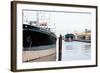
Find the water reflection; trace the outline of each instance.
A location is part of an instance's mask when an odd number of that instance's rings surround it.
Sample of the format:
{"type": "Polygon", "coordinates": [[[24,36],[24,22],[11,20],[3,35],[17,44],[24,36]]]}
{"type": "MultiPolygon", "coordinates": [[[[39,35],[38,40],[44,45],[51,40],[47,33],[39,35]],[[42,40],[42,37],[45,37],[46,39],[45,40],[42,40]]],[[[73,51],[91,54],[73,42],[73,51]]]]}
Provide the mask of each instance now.
{"type": "Polygon", "coordinates": [[[92,58],[91,57],[91,43],[77,42],[78,41],[70,42],[64,42],[63,40],[62,45],[62,59],[63,61],[70,60],[84,60],[92,58]]]}

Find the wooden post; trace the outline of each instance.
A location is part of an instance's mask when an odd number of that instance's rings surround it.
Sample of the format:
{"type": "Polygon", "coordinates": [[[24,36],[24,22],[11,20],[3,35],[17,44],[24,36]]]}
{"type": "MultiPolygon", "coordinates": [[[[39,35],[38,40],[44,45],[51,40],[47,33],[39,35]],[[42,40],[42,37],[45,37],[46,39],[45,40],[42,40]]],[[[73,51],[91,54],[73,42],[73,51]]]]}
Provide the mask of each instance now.
{"type": "Polygon", "coordinates": [[[60,35],[59,40],[59,48],[58,52],[59,50],[58,61],[61,61],[62,57],[62,35],[60,35]]]}

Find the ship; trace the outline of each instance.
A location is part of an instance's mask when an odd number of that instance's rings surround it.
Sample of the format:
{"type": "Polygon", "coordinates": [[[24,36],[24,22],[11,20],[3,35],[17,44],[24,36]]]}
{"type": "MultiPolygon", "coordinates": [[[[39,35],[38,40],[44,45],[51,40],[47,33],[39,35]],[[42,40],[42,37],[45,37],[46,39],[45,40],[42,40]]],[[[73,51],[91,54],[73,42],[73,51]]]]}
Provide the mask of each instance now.
{"type": "Polygon", "coordinates": [[[51,48],[56,47],[56,37],[55,33],[51,31],[51,28],[47,27],[47,22],[45,22],[39,23],[40,19],[39,21],[38,15],[37,13],[37,21],[31,21],[27,24],[23,24],[23,48],[24,52],[26,50],[42,50],[40,49],[44,50],[42,49],[47,49],[51,48]]]}
{"type": "Polygon", "coordinates": [[[67,34],[66,34],[64,38],[65,43],[66,42],[70,42],[75,41],[75,35],[71,33],[67,34]]]}

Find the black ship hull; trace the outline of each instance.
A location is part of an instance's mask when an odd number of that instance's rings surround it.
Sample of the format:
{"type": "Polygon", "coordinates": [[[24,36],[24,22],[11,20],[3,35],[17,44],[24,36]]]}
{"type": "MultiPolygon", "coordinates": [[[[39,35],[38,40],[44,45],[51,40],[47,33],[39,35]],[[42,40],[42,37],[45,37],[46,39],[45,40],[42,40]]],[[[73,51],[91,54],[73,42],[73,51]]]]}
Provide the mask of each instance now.
{"type": "Polygon", "coordinates": [[[40,46],[51,45],[57,44],[56,43],[56,35],[52,32],[42,28],[30,25],[24,24],[23,25],[23,48],[28,48],[40,46]]]}

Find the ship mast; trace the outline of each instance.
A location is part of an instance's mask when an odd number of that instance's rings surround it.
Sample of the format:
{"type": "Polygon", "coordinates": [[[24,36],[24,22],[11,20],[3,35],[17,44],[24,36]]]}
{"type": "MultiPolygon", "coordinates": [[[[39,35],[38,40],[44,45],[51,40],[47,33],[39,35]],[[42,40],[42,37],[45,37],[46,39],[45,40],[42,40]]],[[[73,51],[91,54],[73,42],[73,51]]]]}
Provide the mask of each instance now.
{"type": "Polygon", "coordinates": [[[36,15],[36,26],[39,27],[40,26],[39,23],[39,15],[37,10],[36,15]]]}

